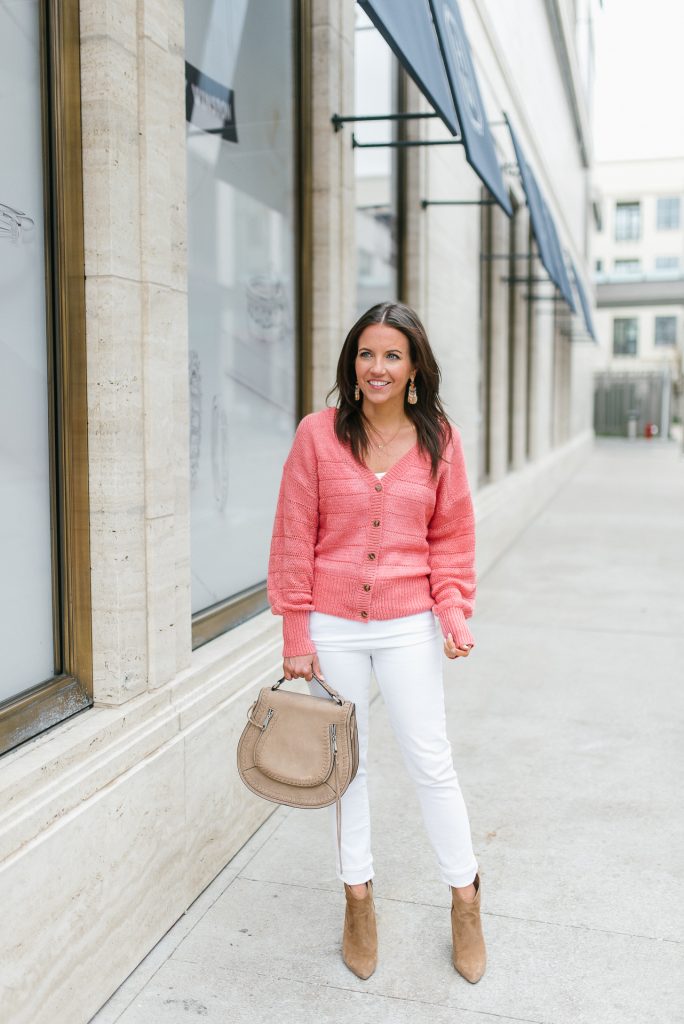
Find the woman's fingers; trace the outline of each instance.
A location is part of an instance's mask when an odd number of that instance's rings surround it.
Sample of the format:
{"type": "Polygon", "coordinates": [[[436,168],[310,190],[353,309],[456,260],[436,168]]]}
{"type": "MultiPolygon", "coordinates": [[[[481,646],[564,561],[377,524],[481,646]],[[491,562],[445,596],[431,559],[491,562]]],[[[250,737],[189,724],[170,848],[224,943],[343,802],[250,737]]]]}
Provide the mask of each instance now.
{"type": "Polygon", "coordinates": [[[444,646],[445,653],[449,658],[454,659],[458,657],[466,657],[470,654],[471,645],[465,644],[459,647],[456,644],[451,633],[448,633],[444,646]]]}
{"type": "Polygon", "coordinates": [[[314,671],[317,675],[321,675],[317,656],[304,655],[295,657],[285,658],[283,662],[284,675],[287,680],[291,680],[299,678],[303,678],[308,681],[312,680],[314,671]]]}

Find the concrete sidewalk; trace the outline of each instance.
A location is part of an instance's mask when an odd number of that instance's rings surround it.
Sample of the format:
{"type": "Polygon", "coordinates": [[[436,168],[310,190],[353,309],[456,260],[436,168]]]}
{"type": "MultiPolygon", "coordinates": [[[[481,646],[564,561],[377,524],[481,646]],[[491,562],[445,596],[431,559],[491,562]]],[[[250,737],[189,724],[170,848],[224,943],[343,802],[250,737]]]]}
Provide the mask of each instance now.
{"type": "Polygon", "coordinates": [[[480,582],[473,628],[478,646],[469,659],[446,665],[447,707],[454,759],[469,812],[482,879],[483,921],[489,960],[484,978],[473,987],[451,967],[449,892],[439,880],[435,860],[380,699],[372,709],[369,771],[374,829],[375,890],[379,927],[379,966],[370,980],[362,982],[346,969],[339,954],[345,900],[336,876],[326,812],[279,808],[99,1012],[92,1024],[174,1024],[195,1019],[231,1024],[334,1022],[338,1024],[470,1024],[528,1022],[548,1024],[673,1024],[684,1021],[682,859],[682,712],[684,681],[684,461],[673,443],[605,441],[480,582]]]}

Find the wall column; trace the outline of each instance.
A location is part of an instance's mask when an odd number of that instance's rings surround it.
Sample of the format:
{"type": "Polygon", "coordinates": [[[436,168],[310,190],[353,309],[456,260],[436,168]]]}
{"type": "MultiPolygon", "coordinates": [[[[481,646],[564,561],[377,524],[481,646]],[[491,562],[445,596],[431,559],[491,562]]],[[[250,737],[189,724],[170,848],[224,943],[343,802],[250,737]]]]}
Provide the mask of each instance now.
{"type": "MultiPolygon", "coordinates": [[[[509,305],[510,283],[501,279],[511,275],[510,262],[497,259],[493,261],[491,277],[489,324],[490,334],[490,356],[491,360],[489,408],[490,424],[490,482],[494,482],[506,476],[508,468],[509,394],[509,305]]],[[[511,236],[510,218],[497,206],[491,206],[492,226],[492,253],[496,255],[510,252],[511,236]]]]}
{"type": "Polygon", "coordinates": [[[354,114],[354,42],[355,4],[351,2],[333,3],[328,0],[311,0],[311,148],[312,152],[311,187],[312,254],[309,293],[312,345],[310,401],[312,410],[323,408],[325,395],[334,382],[338,355],[345,337],[354,320],[356,277],[354,160],[351,139],[354,124],[347,124],[337,133],[330,122],[332,114],[350,115],[354,114]]]}
{"type": "MultiPolygon", "coordinates": [[[[528,364],[528,301],[525,297],[529,291],[529,285],[525,282],[515,285],[511,292],[513,300],[512,323],[514,357],[512,371],[513,375],[512,388],[512,468],[517,471],[526,464],[526,440],[528,424],[527,382],[528,364]]],[[[517,209],[513,223],[514,241],[513,248],[516,255],[528,251],[529,239],[529,213],[526,206],[520,205],[517,209]]],[[[513,265],[512,274],[516,277],[527,277],[529,261],[516,259],[513,265]]]]}

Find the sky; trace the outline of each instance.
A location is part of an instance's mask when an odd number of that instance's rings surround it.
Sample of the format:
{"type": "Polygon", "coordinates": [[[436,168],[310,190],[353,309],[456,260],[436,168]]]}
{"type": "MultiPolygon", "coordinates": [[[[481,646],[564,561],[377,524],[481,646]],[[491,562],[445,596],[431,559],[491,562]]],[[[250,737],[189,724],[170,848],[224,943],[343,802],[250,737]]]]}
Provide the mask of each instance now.
{"type": "Polygon", "coordinates": [[[604,0],[602,9],[595,5],[596,74],[594,98],[594,159],[599,160],[626,159],[638,157],[684,156],[684,0],[604,0]]]}

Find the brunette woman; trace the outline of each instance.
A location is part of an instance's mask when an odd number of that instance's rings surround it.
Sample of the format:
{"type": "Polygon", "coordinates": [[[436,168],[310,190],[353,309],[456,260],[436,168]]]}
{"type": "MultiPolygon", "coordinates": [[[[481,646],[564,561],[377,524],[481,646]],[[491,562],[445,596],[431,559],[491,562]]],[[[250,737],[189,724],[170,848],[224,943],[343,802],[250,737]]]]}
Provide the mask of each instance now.
{"type": "Polygon", "coordinates": [[[472,983],[485,973],[486,953],[480,918],[481,886],[466,807],[453,764],[446,724],[441,658],[466,658],[475,644],[466,621],[472,614],[475,591],[474,516],[459,433],[449,422],[439,396],[440,371],[417,313],[402,303],[382,303],[368,310],[349,331],[339,357],[336,382],[328,397],[337,392],[337,404],[301,420],[283,472],[270,553],[268,590],[273,612],[283,616],[285,678],[308,680],[312,694],[326,696],[314,677],[322,677],[356,706],[360,752],[358,772],[342,799],[342,864],[336,871],[344,886],[346,905],[342,950],[345,964],[360,978],[369,978],[378,963],[367,779],[368,705],[371,671],[378,682],[406,767],[416,786],[427,833],[435,853],[442,881],[450,887],[454,968],[472,983]]]}

